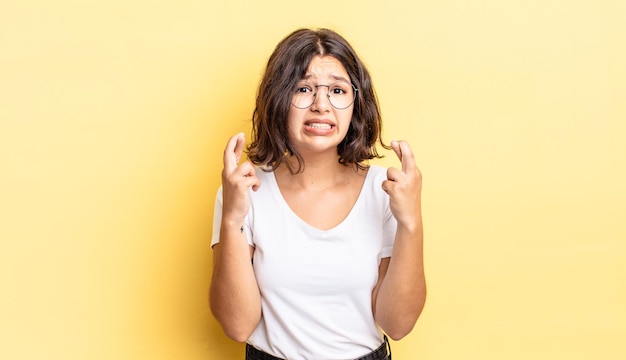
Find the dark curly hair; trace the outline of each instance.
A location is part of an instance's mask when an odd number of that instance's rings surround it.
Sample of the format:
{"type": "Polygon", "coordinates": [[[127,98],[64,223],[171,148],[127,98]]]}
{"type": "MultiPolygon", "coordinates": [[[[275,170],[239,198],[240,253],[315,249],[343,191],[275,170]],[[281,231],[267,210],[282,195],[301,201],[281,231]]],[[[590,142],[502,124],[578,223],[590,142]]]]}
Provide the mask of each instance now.
{"type": "Polygon", "coordinates": [[[365,160],[383,157],[376,150],[377,141],[385,149],[391,148],[382,141],[381,132],[382,125],[378,102],[369,73],[364,65],[348,42],[340,35],[330,29],[299,29],[290,34],[279,43],[270,57],[256,97],[256,106],[252,119],[252,141],[247,149],[249,159],[253,164],[270,166],[271,171],[282,164],[285,154],[294,155],[298,161],[298,166],[295,170],[288,165],[293,174],[304,170],[304,160],[289,141],[287,130],[287,118],[291,105],[292,98],[298,82],[304,77],[310,62],[314,56],[332,56],[341,62],[348,74],[353,85],[358,89],[350,125],[346,136],[338,146],[339,163],[361,169],[367,168],[365,160]]]}

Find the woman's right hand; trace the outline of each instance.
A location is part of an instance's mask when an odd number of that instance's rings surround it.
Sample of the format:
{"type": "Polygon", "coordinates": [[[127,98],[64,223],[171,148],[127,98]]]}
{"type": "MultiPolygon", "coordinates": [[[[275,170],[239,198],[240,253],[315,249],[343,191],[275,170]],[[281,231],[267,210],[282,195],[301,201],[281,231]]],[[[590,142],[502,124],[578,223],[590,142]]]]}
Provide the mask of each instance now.
{"type": "Polygon", "coordinates": [[[253,164],[249,161],[245,161],[239,165],[243,152],[245,143],[245,138],[243,133],[239,133],[229,139],[225,149],[223,159],[224,167],[222,173],[223,206],[222,221],[231,222],[238,224],[243,224],[245,218],[249,211],[250,205],[250,200],[248,190],[250,187],[254,191],[258,190],[261,184],[257,176],[253,164]]]}
{"type": "Polygon", "coordinates": [[[239,164],[244,150],[245,140],[244,135],[240,133],[230,138],[224,151],[222,178],[222,214],[219,243],[213,247],[213,272],[210,289],[210,308],[215,317],[221,325],[227,336],[238,342],[245,342],[261,320],[261,304],[260,293],[252,265],[251,259],[254,249],[246,240],[247,234],[243,233],[243,225],[250,208],[250,188],[256,191],[260,185],[260,181],[257,177],[253,164],[247,160],[239,164]]]}

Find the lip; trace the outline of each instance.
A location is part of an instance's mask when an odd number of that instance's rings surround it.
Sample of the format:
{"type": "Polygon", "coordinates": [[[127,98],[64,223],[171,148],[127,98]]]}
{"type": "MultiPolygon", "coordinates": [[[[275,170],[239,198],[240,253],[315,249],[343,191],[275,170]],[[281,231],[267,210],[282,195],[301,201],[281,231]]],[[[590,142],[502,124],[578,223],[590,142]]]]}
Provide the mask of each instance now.
{"type": "Polygon", "coordinates": [[[315,119],[310,119],[306,121],[305,121],[304,125],[307,126],[311,126],[312,124],[331,125],[329,126],[334,127],[336,126],[335,123],[329,120],[323,119],[313,118],[315,119]]]}
{"type": "Polygon", "coordinates": [[[324,119],[320,119],[314,118],[316,119],[310,119],[304,122],[304,128],[306,132],[316,135],[326,135],[333,132],[336,127],[335,123],[329,120],[324,119]]]}

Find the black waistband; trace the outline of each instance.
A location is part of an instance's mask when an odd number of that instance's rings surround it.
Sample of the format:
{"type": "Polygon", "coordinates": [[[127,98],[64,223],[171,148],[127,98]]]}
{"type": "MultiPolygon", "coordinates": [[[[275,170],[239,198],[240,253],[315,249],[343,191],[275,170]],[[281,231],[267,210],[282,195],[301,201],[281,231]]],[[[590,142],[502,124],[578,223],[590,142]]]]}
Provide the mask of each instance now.
{"type": "MultiPolygon", "coordinates": [[[[364,356],[355,360],[391,360],[391,349],[388,340],[386,336],[384,336],[384,341],[382,345],[378,348],[370,353],[364,356]]],[[[246,344],[246,360],[285,360],[274,356],[257,349],[249,344],[246,344]]]]}

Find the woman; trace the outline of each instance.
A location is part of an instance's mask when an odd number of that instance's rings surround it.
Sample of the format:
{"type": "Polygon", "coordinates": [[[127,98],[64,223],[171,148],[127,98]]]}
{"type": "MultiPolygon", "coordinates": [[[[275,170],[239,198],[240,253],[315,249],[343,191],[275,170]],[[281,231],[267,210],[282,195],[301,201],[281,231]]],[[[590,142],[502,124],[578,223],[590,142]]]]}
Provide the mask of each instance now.
{"type": "Polygon", "coordinates": [[[237,341],[247,342],[246,359],[390,359],[386,334],[397,341],[411,331],[424,305],[426,293],[422,252],[421,177],[409,145],[405,141],[392,142],[391,146],[401,162],[401,169],[368,166],[367,160],[380,157],[376,149],[377,142],[386,148],[381,139],[381,120],[369,73],[347,41],[333,31],[300,29],[294,32],[279,43],[269,60],[258,92],[253,120],[253,140],[247,149],[249,161],[239,163],[245,147],[243,134],[232,136],[225,147],[221,187],[216,200],[212,245],[214,269],[210,292],[210,305],[214,315],[228,336],[237,341]]]}

